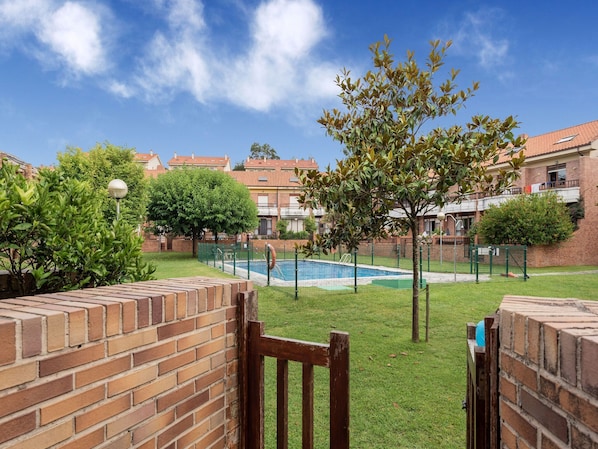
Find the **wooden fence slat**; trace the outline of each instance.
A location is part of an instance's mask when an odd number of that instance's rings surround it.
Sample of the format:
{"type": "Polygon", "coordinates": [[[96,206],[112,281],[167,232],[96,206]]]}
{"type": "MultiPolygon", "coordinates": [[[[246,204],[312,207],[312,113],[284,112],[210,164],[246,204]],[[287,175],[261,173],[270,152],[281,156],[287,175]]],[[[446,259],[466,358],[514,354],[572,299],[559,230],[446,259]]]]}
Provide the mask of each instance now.
{"type": "Polygon", "coordinates": [[[330,344],[330,443],[331,449],[349,449],[349,393],[349,334],[342,332],[332,332],[330,344]]]}
{"type": "Polygon", "coordinates": [[[303,365],[302,378],[303,391],[302,408],[302,449],[314,449],[314,430],[313,426],[314,414],[314,368],[312,364],[304,363],[303,365]]]}
{"type": "Polygon", "coordinates": [[[250,448],[247,444],[248,439],[246,433],[249,429],[248,418],[248,406],[249,402],[248,395],[249,387],[248,378],[248,349],[249,321],[253,320],[257,320],[257,291],[239,292],[237,299],[239,303],[238,312],[238,348],[240,356],[238,377],[239,381],[239,404],[240,440],[242,445],[241,449],[250,448]]]}
{"type": "Polygon", "coordinates": [[[264,358],[256,349],[260,338],[264,333],[264,324],[261,322],[250,321],[249,326],[248,348],[251,355],[248,361],[248,382],[250,386],[248,390],[248,403],[249,407],[247,432],[249,449],[263,449],[264,445],[264,391],[264,358]]]}
{"type": "Polygon", "coordinates": [[[328,367],[328,345],[307,342],[264,335],[260,340],[256,349],[261,354],[265,356],[303,363],[307,363],[318,366],[328,367]]]}
{"type": "Polygon", "coordinates": [[[288,361],[279,359],[277,362],[277,449],[288,449],[288,361]]]}

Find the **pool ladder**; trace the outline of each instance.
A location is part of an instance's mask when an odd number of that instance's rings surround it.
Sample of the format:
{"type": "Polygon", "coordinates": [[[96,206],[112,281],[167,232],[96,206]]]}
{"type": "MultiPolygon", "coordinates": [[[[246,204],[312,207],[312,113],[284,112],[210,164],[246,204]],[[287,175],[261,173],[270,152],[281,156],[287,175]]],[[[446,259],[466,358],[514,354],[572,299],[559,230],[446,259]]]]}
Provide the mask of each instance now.
{"type": "Polygon", "coordinates": [[[339,262],[342,263],[349,263],[352,261],[352,257],[351,253],[346,253],[342,255],[339,262]]]}

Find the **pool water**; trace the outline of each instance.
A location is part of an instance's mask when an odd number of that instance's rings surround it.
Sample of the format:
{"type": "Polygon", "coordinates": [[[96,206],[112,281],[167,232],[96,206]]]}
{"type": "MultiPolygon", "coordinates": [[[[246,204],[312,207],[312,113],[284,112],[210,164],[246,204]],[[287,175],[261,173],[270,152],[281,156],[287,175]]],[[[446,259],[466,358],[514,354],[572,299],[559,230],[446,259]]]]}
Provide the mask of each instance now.
{"type": "MultiPolygon", "coordinates": [[[[335,279],[346,278],[354,278],[354,266],[320,261],[308,260],[299,260],[297,266],[297,280],[304,280],[335,279]]],[[[282,280],[291,280],[295,279],[295,260],[281,260],[276,263],[276,267],[270,272],[270,276],[282,280]]],[[[396,276],[403,274],[399,272],[381,269],[357,266],[357,278],[367,277],[396,276]]],[[[261,274],[267,275],[267,267],[265,261],[255,261],[250,264],[251,271],[261,274]]]]}

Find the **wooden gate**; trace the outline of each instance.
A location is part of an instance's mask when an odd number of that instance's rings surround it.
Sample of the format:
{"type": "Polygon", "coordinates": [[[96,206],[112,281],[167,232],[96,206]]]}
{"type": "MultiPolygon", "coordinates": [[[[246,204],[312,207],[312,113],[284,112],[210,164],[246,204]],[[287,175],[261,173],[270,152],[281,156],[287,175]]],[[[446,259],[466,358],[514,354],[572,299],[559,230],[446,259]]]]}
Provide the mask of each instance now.
{"type": "Polygon", "coordinates": [[[498,349],[499,345],[498,318],[494,315],[485,318],[485,347],[476,346],[476,325],[468,322],[467,329],[467,395],[466,399],[467,419],[467,449],[500,449],[500,432],[498,394],[498,349]]]}
{"type": "Polygon", "coordinates": [[[264,357],[277,358],[277,449],[288,449],[288,361],[297,362],[303,365],[302,378],[303,391],[302,402],[302,449],[313,449],[314,445],[313,419],[314,415],[314,365],[330,368],[330,448],[339,449],[349,449],[349,337],[347,333],[339,332],[331,332],[329,345],[286,339],[265,335],[263,323],[255,320],[257,316],[257,292],[241,293],[241,331],[239,349],[246,357],[241,356],[244,365],[240,371],[241,402],[245,405],[241,407],[241,439],[246,449],[264,449],[264,357]]]}

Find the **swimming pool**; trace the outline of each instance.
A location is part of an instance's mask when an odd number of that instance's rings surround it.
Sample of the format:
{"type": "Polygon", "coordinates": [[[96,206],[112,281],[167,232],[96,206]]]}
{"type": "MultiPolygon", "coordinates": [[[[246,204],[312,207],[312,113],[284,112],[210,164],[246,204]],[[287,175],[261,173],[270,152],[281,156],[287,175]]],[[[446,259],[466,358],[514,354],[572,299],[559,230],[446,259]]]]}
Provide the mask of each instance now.
{"type": "MultiPolygon", "coordinates": [[[[328,283],[350,285],[354,284],[355,267],[351,264],[341,264],[336,262],[302,259],[297,262],[297,280],[302,286],[317,285],[328,283]]],[[[372,279],[384,278],[395,279],[399,276],[409,275],[411,273],[400,270],[358,265],[357,270],[358,284],[370,283],[372,279]]],[[[281,260],[276,263],[275,268],[270,271],[270,283],[281,286],[294,284],[295,278],[295,260],[281,260]]],[[[249,278],[264,286],[267,279],[267,266],[265,261],[251,261],[249,278]]],[[[243,277],[247,277],[247,262],[241,262],[236,265],[236,272],[243,277]]]]}

